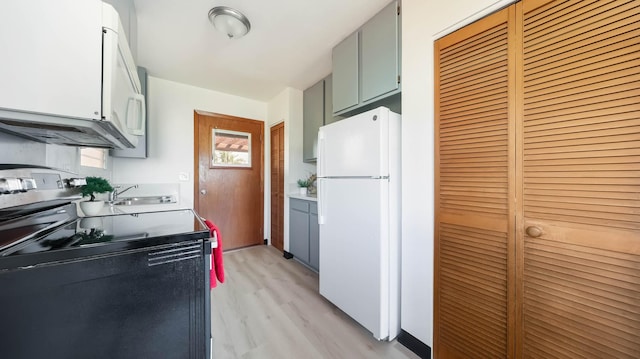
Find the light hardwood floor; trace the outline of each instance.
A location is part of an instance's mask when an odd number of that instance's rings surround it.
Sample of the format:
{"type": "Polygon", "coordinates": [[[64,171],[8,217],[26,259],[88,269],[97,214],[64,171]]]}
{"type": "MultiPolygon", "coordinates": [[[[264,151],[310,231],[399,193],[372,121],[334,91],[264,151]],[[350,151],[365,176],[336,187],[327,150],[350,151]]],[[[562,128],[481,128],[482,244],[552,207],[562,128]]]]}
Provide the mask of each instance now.
{"type": "Polygon", "coordinates": [[[212,290],[212,305],[213,359],[240,358],[280,359],[289,358],[419,358],[397,342],[379,342],[368,332],[318,293],[318,275],[296,261],[283,259],[282,253],[270,246],[256,246],[224,253],[226,281],[212,290]]]}

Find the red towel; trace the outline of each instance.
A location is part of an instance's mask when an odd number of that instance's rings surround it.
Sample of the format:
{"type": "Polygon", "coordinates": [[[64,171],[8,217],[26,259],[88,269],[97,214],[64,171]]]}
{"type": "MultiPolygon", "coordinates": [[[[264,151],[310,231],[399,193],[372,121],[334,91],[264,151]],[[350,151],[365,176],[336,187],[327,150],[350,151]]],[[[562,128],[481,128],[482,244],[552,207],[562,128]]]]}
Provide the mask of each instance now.
{"type": "Polygon", "coordinates": [[[213,249],[211,258],[210,283],[210,288],[215,288],[217,285],[217,281],[224,284],[224,271],[223,260],[222,237],[219,229],[211,220],[205,220],[205,223],[210,230],[210,234],[212,238],[217,238],[217,247],[213,249]]]}

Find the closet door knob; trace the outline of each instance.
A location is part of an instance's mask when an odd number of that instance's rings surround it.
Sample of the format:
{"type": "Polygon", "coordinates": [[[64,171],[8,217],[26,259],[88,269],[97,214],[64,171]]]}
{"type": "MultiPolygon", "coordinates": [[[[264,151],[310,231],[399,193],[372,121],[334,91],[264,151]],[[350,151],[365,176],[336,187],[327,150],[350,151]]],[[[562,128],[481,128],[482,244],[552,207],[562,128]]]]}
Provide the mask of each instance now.
{"type": "Polygon", "coordinates": [[[204,195],[208,192],[204,189],[201,189],[200,192],[200,194],[204,195]]]}
{"type": "Polygon", "coordinates": [[[541,228],[534,226],[530,226],[526,228],[526,233],[529,237],[536,238],[541,236],[542,234],[543,233],[541,228]]]}

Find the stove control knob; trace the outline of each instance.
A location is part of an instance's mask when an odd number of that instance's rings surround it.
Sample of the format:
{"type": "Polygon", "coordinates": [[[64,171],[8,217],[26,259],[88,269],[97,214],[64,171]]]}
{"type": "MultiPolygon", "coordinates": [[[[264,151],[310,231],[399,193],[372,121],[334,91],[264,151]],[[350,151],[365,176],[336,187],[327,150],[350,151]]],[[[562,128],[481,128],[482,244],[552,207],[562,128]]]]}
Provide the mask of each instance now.
{"type": "Polygon", "coordinates": [[[14,193],[19,192],[23,190],[22,183],[19,178],[1,178],[0,181],[0,191],[3,193],[14,193]]]}
{"type": "Polygon", "coordinates": [[[70,178],[66,180],[68,186],[74,188],[83,186],[87,184],[85,178],[70,178]]]}
{"type": "Polygon", "coordinates": [[[8,184],[5,178],[0,178],[0,194],[9,193],[8,186],[8,184]]]}
{"type": "Polygon", "coordinates": [[[22,187],[22,191],[26,191],[25,192],[29,190],[37,189],[37,184],[35,179],[31,178],[20,178],[21,185],[22,187]]]}

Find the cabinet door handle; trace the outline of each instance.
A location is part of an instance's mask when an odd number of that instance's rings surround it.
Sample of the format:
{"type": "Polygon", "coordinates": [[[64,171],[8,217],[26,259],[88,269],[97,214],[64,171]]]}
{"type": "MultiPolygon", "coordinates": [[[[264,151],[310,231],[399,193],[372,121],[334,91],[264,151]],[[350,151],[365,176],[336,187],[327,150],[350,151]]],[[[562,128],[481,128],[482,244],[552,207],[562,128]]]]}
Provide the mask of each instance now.
{"type": "Polygon", "coordinates": [[[204,195],[208,192],[204,189],[201,189],[200,192],[200,194],[204,195]]]}
{"type": "Polygon", "coordinates": [[[542,229],[536,226],[530,226],[526,228],[526,233],[529,237],[536,238],[540,237],[541,236],[543,232],[542,229]]]}

